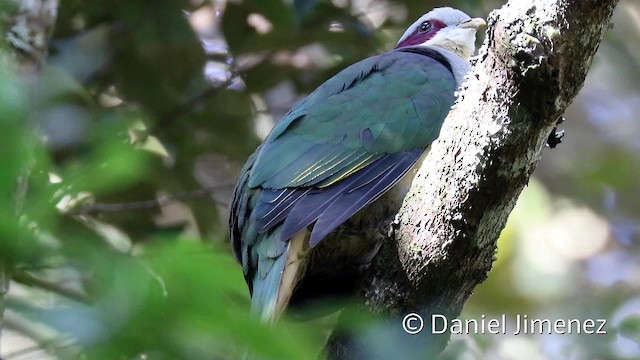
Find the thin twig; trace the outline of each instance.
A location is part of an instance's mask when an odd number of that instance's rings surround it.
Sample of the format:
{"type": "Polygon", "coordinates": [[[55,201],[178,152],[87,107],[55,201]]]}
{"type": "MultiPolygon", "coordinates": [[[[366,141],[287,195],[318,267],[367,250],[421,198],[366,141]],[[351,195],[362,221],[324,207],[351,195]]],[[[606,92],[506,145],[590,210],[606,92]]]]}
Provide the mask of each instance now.
{"type": "Polygon", "coordinates": [[[227,89],[240,77],[244,75],[253,68],[261,64],[273,55],[273,51],[267,51],[259,55],[259,60],[245,66],[238,65],[235,59],[229,56],[231,62],[229,66],[229,75],[226,80],[221,83],[211,86],[200,93],[180,104],[162,116],[153,124],[149,126],[149,132],[154,132],[169,124],[178,117],[192,110],[207,99],[215,95],[219,92],[227,89]]]}
{"type": "Polygon", "coordinates": [[[208,88],[202,92],[184,102],[168,112],[168,113],[157,120],[150,128],[150,133],[169,124],[176,118],[192,110],[196,106],[208,98],[213,96],[219,92],[228,88],[236,79],[240,75],[232,73],[226,80],[217,86],[208,88]]]}
{"type": "Polygon", "coordinates": [[[167,125],[172,121],[181,115],[188,112],[207,99],[215,95],[219,92],[228,89],[238,77],[242,76],[247,71],[252,67],[240,69],[233,58],[230,63],[229,75],[226,80],[219,84],[210,87],[200,93],[180,104],[158,119],[149,129],[152,132],[167,125]]]}
{"type": "MultiPolygon", "coordinates": [[[[37,344],[32,346],[17,350],[11,353],[7,354],[5,358],[0,357],[0,360],[12,360],[21,358],[25,358],[34,356],[38,353],[49,353],[62,350],[76,345],[68,339],[62,338],[51,338],[53,339],[39,340],[37,344]]],[[[12,325],[12,330],[16,331],[12,325]]]]}
{"type": "Polygon", "coordinates": [[[14,316],[10,316],[7,320],[7,327],[13,331],[19,333],[35,342],[35,345],[20,349],[8,354],[1,360],[10,360],[29,357],[30,358],[41,352],[52,354],[57,351],[75,346],[74,342],[71,338],[52,334],[48,331],[44,331],[38,326],[30,321],[14,316]]]}
{"type": "Polygon", "coordinates": [[[62,286],[60,284],[49,282],[37,277],[34,275],[24,271],[16,271],[12,277],[13,280],[24,285],[35,287],[52,292],[78,302],[86,304],[90,304],[91,300],[88,295],[83,292],[77,290],[62,286]]]}
{"type": "MultiPolygon", "coordinates": [[[[196,199],[205,196],[210,195],[213,189],[225,186],[232,186],[232,184],[225,184],[212,187],[203,188],[180,194],[174,196],[162,197],[156,199],[133,202],[121,203],[96,203],[88,204],[79,208],[76,214],[81,215],[85,215],[95,213],[107,213],[131,211],[150,209],[166,206],[176,202],[196,199]]],[[[216,199],[212,197],[212,201],[227,207],[228,203],[216,199]]]]}

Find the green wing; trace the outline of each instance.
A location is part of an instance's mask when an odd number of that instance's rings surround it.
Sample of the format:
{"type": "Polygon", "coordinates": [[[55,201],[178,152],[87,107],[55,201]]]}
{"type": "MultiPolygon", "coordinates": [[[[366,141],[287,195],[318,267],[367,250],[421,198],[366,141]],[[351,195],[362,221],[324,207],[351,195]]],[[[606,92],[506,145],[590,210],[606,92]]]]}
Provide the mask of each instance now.
{"type": "Polygon", "coordinates": [[[250,174],[249,186],[276,189],[296,187],[326,187],[366,167],[384,155],[426,147],[437,137],[440,127],[454,100],[455,81],[451,72],[446,66],[430,57],[409,52],[394,51],[366,59],[347,68],[326,82],[291,110],[274,128],[265,141],[256,159],[250,174]]]}

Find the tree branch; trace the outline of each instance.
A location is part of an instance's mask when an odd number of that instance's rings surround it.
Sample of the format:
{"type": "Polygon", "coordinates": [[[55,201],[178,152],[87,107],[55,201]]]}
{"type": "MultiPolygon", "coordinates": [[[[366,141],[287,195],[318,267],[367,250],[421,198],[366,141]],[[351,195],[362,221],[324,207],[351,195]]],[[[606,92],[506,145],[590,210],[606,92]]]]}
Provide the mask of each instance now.
{"type": "Polygon", "coordinates": [[[48,46],[57,15],[58,0],[15,0],[11,1],[17,6],[17,12],[12,15],[9,28],[6,34],[6,40],[13,49],[15,53],[23,55],[17,60],[22,67],[23,75],[29,76],[34,74],[39,71],[48,54],[48,46]]]}
{"type": "MultiPolygon", "coordinates": [[[[458,316],[475,286],[484,280],[491,267],[498,237],[520,193],[534,171],[550,133],[583,84],[594,55],[608,26],[618,0],[539,0],[530,2],[511,0],[502,9],[490,13],[486,40],[479,53],[473,70],[429,155],[420,169],[390,230],[390,235],[359,287],[359,291],[369,311],[392,318],[387,325],[397,343],[421,350],[421,358],[433,358],[443,350],[449,337],[448,332],[440,337],[431,334],[431,314],[442,314],[450,320],[458,316]],[[408,335],[403,332],[400,320],[406,313],[418,312],[426,322],[420,335],[408,335]]],[[[331,358],[362,358],[362,347],[357,336],[335,334],[329,341],[328,352],[331,358]]]]}
{"type": "MultiPolygon", "coordinates": [[[[31,85],[45,60],[48,53],[48,46],[57,15],[58,0],[13,0],[11,4],[15,6],[15,12],[11,13],[4,33],[6,41],[10,46],[20,68],[22,76],[26,83],[31,85]]],[[[8,293],[11,276],[11,265],[0,260],[0,336],[2,332],[6,295],[8,293]]],[[[21,213],[23,203],[26,196],[28,180],[33,164],[25,164],[22,176],[17,181],[15,208],[17,214],[21,213]]]]}
{"type": "Polygon", "coordinates": [[[162,207],[178,202],[187,201],[205,197],[209,197],[215,202],[226,207],[229,203],[213,198],[213,191],[218,188],[225,186],[233,186],[233,184],[220,185],[202,188],[179,194],[172,196],[159,197],[155,199],[132,202],[120,203],[92,203],[82,206],[78,209],[73,211],[74,214],[85,215],[95,213],[107,213],[131,211],[150,209],[162,207]]]}
{"type": "Polygon", "coordinates": [[[251,69],[269,58],[272,54],[269,52],[261,55],[259,60],[254,63],[244,66],[238,64],[234,58],[226,59],[231,62],[228,76],[225,80],[217,84],[212,85],[193,97],[180,104],[158,119],[155,123],[150,126],[149,132],[154,132],[167,127],[176,119],[188,112],[192,111],[196,107],[220,92],[228,89],[251,69]]]}
{"type": "Polygon", "coordinates": [[[154,124],[150,126],[149,132],[153,132],[157,130],[166,127],[170,124],[177,118],[193,110],[198,105],[220,92],[229,88],[241,75],[235,71],[231,71],[226,80],[219,84],[210,87],[179,105],[158,119],[154,124]]]}
{"type": "Polygon", "coordinates": [[[40,289],[54,293],[83,304],[90,304],[91,300],[87,294],[82,291],[67,287],[60,284],[44,280],[26,271],[15,271],[13,275],[13,280],[24,285],[40,289]]]}

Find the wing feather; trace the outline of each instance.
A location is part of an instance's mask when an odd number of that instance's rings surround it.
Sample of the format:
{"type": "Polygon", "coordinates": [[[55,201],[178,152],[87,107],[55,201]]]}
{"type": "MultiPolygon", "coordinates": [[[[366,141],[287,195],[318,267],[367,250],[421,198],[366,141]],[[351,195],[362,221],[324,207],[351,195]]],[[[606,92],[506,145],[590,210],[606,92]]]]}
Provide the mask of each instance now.
{"type": "Polygon", "coordinates": [[[281,237],[284,241],[317,220],[310,239],[314,244],[360,209],[379,197],[398,181],[418,159],[423,149],[433,141],[454,99],[455,80],[450,70],[438,61],[424,55],[395,51],[361,61],[340,73],[318,88],[278,123],[259,151],[249,177],[249,186],[262,189],[259,201],[251,216],[260,232],[265,232],[283,222],[281,237]],[[386,92],[390,95],[387,100],[379,94],[386,92]]]}

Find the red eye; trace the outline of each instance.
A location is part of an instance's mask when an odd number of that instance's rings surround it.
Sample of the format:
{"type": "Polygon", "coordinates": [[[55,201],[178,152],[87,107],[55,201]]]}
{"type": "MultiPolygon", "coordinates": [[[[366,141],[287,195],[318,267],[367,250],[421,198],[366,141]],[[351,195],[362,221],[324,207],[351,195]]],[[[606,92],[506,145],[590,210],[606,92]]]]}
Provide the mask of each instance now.
{"type": "Polygon", "coordinates": [[[424,21],[420,26],[418,31],[421,35],[422,34],[430,30],[432,26],[431,22],[429,21],[424,21]]]}
{"type": "Polygon", "coordinates": [[[446,23],[443,22],[437,19],[431,19],[421,22],[417,27],[413,28],[415,30],[401,42],[395,48],[399,48],[421,44],[427,41],[437,34],[440,29],[447,27],[446,23]]]}

